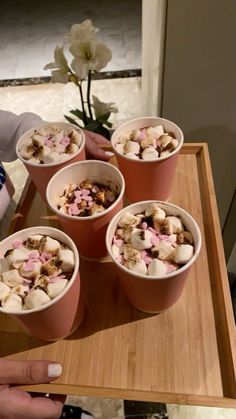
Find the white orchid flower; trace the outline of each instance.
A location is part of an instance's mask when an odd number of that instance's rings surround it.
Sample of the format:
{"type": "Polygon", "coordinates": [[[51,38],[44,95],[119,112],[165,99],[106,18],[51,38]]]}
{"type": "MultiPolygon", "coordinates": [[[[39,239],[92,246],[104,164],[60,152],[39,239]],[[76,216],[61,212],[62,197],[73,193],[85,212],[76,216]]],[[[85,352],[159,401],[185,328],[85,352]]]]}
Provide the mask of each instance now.
{"type": "Polygon", "coordinates": [[[75,43],[70,46],[70,51],[75,58],[72,62],[71,66],[79,78],[81,80],[85,79],[87,75],[89,70],[99,72],[102,68],[106,67],[107,63],[111,60],[112,56],[111,50],[103,43],[98,43],[95,41],[89,41],[87,42],[80,42],[75,43]]]}
{"type": "Polygon", "coordinates": [[[71,43],[80,42],[85,42],[90,41],[99,30],[98,28],[94,27],[91,21],[92,20],[87,19],[80,24],[76,24],[72,25],[71,30],[69,36],[69,40],[71,43]]]}
{"type": "Polygon", "coordinates": [[[65,56],[64,53],[63,47],[61,47],[57,46],[54,51],[54,62],[47,64],[44,68],[45,70],[50,69],[56,69],[52,71],[52,80],[55,82],[63,83],[67,83],[69,80],[69,72],[68,74],[69,67],[65,56]]]}
{"type": "Polygon", "coordinates": [[[101,101],[94,95],[92,96],[93,100],[93,106],[96,118],[96,119],[100,120],[98,119],[102,117],[105,115],[112,113],[116,113],[118,112],[118,108],[116,107],[115,103],[111,102],[107,103],[101,101]]]}

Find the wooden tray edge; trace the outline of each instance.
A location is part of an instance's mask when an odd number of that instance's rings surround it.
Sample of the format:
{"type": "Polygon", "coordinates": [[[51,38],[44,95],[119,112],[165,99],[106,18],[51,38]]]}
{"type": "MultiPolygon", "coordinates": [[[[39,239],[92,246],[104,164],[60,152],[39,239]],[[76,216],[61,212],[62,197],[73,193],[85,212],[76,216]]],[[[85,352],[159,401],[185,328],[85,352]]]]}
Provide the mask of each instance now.
{"type": "Polygon", "coordinates": [[[204,225],[209,265],[213,305],[216,327],[216,331],[219,355],[222,377],[222,382],[224,394],[231,398],[236,398],[236,330],[229,287],[225,258],[217,205],[209,154],[207,143],[203,143],[197,155],[198,172],[199,176],[199,183],[203,184],[200,190],[202,197],[202,209],[204,216],[204,225]],[[208,220],[212,220],[211,224],[208,220]]]}
{"type": "Polygon", "coordinates": [[[20,386],[19,388],[26,391],[37,392],[41,393],[42,392],[54,394],[66,394],[82,396],[108,398],[152,402],[160,402],[170,404],[174,404],[198,406],[236,408],[236,400],[228,397],[202,396],[191,394],[184,394],[149,391],[143,391],[127,389],[125,390],[114,388],[115,389],[107,388],[102,388],[86,386],[65,385],[53,383],[51,384],[47,384],[31,386],[20,386]]]}

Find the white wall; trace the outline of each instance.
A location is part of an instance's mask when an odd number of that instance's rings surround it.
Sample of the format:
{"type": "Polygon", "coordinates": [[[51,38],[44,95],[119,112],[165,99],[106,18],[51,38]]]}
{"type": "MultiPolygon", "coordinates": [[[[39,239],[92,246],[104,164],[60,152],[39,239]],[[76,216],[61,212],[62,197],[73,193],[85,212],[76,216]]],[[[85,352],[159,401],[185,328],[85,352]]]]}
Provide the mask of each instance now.
{"type": "Polygon", "coordinates": [[[171,119],[181,126],[185,134],[186,141],[207,141],[210,149],[211,160],[221,222],[223,226],[232,199],[236,181],[236,1],[232,0],[168,0],[163,90],[162,116],[171,119]]]}

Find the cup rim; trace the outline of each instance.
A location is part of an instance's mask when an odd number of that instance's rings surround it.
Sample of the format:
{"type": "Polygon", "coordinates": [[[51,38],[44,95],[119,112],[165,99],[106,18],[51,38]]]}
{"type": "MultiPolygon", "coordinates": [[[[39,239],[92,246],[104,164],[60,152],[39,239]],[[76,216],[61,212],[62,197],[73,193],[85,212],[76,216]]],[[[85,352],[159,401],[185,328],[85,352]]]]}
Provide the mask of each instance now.
{"type": "Polygon", "coordinates": [[[125,159],[126,160],[139,163],[139,164],[143,164],[156,163],[161,162],[170,158],[180,151],[182,147],[184,140],[184,136],[183,132],[179,126],[173,122],[167,119],[160,117],[146,116],[148,117],[140,117],[129,120],[120,125],[113,133],[111,139],[111,143],[114,151],[116,155],[125,159]],[[180,131],[181,137],[179,140],[179,144],[173,152],[171,152],[169,156],[160,157],[156,159],[149,160],[137,159],[133,159],[124,155],[116,150],[114,140],[118,130],[133,122],[138,121],[140,121],[144,119],[155,120],[162,121],[170,123],[180,131]]]}
{"type": "MultiPolygon", "coordinates": [[[[67,234],[60,230],[53,227],[47,226],[36,226],[20,230],[12,234],[1,241],[0,245],[5,242],[9,241],[10,238],[22,232],[32,231],[36,232],[31,234],[36,234],[42,232],[42,228],[49,229],[52,233],[58,231],[69,241],[69,245],[74,254],[75,258],[75,265],[74,270],[72,276],[64,290],[49,302],[35,309],[30,309],[19,311],[9,311],[5,310],[0,306],[0,313],[9,314],[7,315],[23,316],[40,312],[45,310],[49,308],[60,300],[69,290],[76,279],[79,272],[79,268],[80,262],[78,249],[73,241],[67,234]]],[[[50,235],[50,233],[47,234],[50,235]]]]}
{"type": "Polygon", "coordinates": [[[115,265],[126,273],[134,277],[137,277],[141,279],[150,280],[167,280],[172,278],[182,273],[192,266],[199,254],[201,249],[202,242],[202,238],[199,226],[191,215],[186,211],[180,207],[174,204],[165,201],[155,200],[147,200],[145,201],[140,201],[132,204],[120,210],[113,218],[110,222],[107,229],[106,236],[106,245],[108,253],[115,265]],[[137,273],[134,273],[130,270],[118,262],[117,261],[114,256],[111,249],[111,245],[109,239],[110,231],[115,223],[117,227],[117,223],[121,215],[125,212],[132,208],[141,204],[146,204],[147,206],[156,203],[163,205],[163,207],[166,205],[170,207],[174,208],[178,210],[188,218],[193,224],[196,230],[198,238],[198,243],[193,256],[187,263],[180,268],[175,271],[160,277],[149,275],[145,275],[137,273]]]}
{"type": "Polygon", "coordinates": [[[59,121],[55,122],[51,121],[53,122],[43,122],[39,124],[38,124],[24,133],[18,140],[15,147],[17,157],[26,165],[28,165],[34,167],[41,168],[45,167],[48,168],[56,166],[61,165],[68,162],[74,158],[81,153],[81,152],[85,147],[85,135],[82,129],[76,125],[68,122],[61,122],[59,121]],[[30,162],[22,157],[20,153],[19,148],[23,139],[29,135],[34,130],[41,127],[55,125],[62,125],[71,126],[72,128],[77,130],[81,134],[82,140],[79,148],[77,152],[73,154],[66,160],[58,162],[43,164],[36,163],[30,162]]]}
{"type": "Polygon", "coordinates": [[[124,193],[125,189],[125,181],[123,176],[119,169],[113,165],[107,162],[96,160],[83,160],[85,161],[76,162],[68,165],[57,171],[52,177],[48,183],[46,190],[46,199],[48,204],[53,212],[54,212],[59,216],[67,219],[71,221],[87,221],[94,220],[103,216],[110,212],[123,198],[124,193]],[[82,217],[69,215],[70,214],[65,214],[60,211],[52,205],[49,199],[49,191],[52,184],[55,181],[56,177],[64,171],[70,170],[71,167],[84,165],[90,165],[95,163],[103,166],[108,166],[113,170],[120,176],[121,182],[121,189],[118,197],[110,207],[99,213],[89,216],[82,217]]]}

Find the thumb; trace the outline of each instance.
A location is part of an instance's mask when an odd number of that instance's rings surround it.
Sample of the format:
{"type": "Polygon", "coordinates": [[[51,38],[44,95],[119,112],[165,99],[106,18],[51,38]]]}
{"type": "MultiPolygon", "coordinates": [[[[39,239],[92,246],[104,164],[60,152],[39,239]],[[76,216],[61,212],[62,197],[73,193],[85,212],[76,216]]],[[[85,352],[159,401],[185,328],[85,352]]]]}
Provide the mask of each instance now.
{"type": "Polygon", "coordinates": [[[37,384],[49,382],[55,379],[60,376],[62,372],[62,368],[60,364],[54,362],[48,361],[14,361],[10,360],[0,359],[0,384],[37,384]]]}

